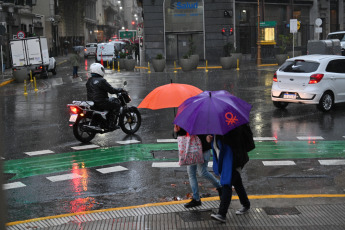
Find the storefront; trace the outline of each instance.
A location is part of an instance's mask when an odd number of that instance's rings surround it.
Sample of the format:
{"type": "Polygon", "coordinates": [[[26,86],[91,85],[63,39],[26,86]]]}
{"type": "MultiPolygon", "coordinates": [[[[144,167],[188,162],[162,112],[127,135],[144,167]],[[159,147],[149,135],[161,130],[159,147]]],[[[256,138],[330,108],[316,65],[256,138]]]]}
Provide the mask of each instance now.
{"type": "Polygon", "coordinates": [[[190,2],[181,2],[173,0],[166,0],[164,6],[165,20],[165,33],[166,55],[167,60],[176,60],[184,56],[194,54],[198,54],[201,59],[204,59],[205,52],[204,35],[204,5],[203,0],[194,0],[190,2]]]}

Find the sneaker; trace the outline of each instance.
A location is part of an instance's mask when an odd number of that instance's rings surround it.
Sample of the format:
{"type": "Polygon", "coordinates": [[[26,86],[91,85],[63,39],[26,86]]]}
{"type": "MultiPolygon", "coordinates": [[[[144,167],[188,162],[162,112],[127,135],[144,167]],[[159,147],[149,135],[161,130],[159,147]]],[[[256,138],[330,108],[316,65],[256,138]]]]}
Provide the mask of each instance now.
{"type": "Polygon", "coordinates": [[[216,189],[218,192],[220,200],[221,200],[222,192],[222,187],[220,187],[216,189]]]}
{"type": "Polygon", "coordinates": [[[197,201],[194,199],[193,198],[190,202],[185,204],[184,207],[187,208],[192,208],[198,206],[202,205],[201,204],[201,200],[197,201]]]}
{"type": "Polygon", "coordinates": [[[214,219],[223,223],[226,223],[226,218],[223,216],[219,214],[211,214],[211,217],[214,219]]]}
{"type": "Polygon", "coordinates": [[[250,208],[249,207],[245,207],[243,206],[242,208],[236,211],[236,215],[241,215],[246,214],[249,210],[250,208]]]}

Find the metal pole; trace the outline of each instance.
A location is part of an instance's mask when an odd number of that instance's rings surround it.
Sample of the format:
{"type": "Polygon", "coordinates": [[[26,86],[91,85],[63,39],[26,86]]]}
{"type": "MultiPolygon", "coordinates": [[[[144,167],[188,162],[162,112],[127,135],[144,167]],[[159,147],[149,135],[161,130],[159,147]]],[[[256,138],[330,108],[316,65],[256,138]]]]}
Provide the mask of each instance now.
{"type": "Polygon", "coordinates": [[[3,66],[4,68],[3,59],[3,53],[2,44],[1,47],[1,62],[2,76],[3,81],[4,79],[4,69],[3,66]]]}
{"type": "Polygon", "coordinates": [[[235,0],[233,0],[233,20],[234,36],[234,46],[235,50],[237,49],[236,34],[236,15],[235,11],[236,13],[235,6],[235,0]]]}
{"type": "Polygon", "coordinates": [[[258,29],[257,34],[258,32],[257,39],[257,65],[261,65],[261,51],[260,34],[260,1],[258,0],[257,3],[258,12],[257,13],[258,15],[257,18],[258,16],[258,20],[257,24],[259,25],[257,25],[258,29]]]}

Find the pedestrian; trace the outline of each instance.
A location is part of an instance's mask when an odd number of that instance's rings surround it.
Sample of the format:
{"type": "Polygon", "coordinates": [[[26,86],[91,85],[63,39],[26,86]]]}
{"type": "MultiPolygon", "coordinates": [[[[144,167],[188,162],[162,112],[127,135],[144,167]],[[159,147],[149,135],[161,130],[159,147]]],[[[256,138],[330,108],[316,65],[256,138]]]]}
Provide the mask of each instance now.
{"type": "Polygon", "coordinates": [[[250,160],[247,152],[256,147],[255,146],[252,140],[253,147],[251,147],[247,141],[246,135],[250,135],[251,140],[253,135],[248,124],[244,124],[230,131],[225,136],[218,135],[211,137],[207,137],[207,142],[212,142],[212,147],[214,151],[213,164],[213,168],[216,175],[220,175],[220,182],[222,186],[222,193],[218,213],[210,215],[214,219],[224,223],[226,222],[226,215],[231,202],[232,194],[232,187],[233,185],[239,198],[242,208],[236,211],[236,215],[241,215],[247,213],[250,208],[250,202],[242,182],[241,171],[246,163],[250,160]]]}
{"type": "Polygon", "coordinates": [[[79,77],[78,74],[78,69],[80,65],[80,58],[79,51],[76,49],[74,49],[74,53],[72,54],[70,58],[70,62],[73,67],[73,78],[75,78],[79,77]]]}
{"type": "MultiPolygon", "coordinates": [[[[196,175],[197,170],[200,177],[201,176],[211,182],[216,189],[217,189],[219,196],[221,196],[221,191],[222,191],[220,182],[207,170],[208,164],[210,158],[211,152],[211,144],[206,141],[206,139],[207,135],[198,135],[199,139],[201,140],[204,160],[204,163],[200,164],[191,165],[187,165],[187,171],[191,188],[192,190],[193,195],[192,200],[184,205],[186,208],[190,208],[202,205],[199,192],[198,181],[196,175]]],[[[174,131],[177,135],[178,136],[182,136],[187,135],[187,132],[183,129],[176,125],[174,125],[174,131]]]]}
{"type": "Polygon", "coordinates": [[[66,40],[65,39],[63,46],[64,44],[64,51],[66,57],[68,54],[69,42],[66,40]]]}

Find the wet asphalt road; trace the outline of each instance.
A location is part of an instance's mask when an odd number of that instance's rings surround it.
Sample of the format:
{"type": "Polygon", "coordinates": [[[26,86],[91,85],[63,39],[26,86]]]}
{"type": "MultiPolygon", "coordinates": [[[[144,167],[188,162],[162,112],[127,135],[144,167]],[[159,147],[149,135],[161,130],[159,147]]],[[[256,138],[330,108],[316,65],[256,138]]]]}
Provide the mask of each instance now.
{"type": "MultiPolygon", "coordinates": [[[[141,161],[137,162],[126,162],[120,165],[129,170],[118,174],[103,175],[91,168],[83,168],[77,164],[71,171],[75,170],[84,179],[52,183],[46,180],[46,176],[58,175],[54,174],[26,177],[20,181],[28,186],[7,191],[9,221],[14,221],[73,212],[143,204],[178,199],[186,199],[190,190],[185,168],[160,169],[151,167],[151,162],[141,161]]],[[[312,105],[289,105],[286,110],[276,110],[270,99],[270,92],[273,74],[277,67],[263,67],[257,68],[242,65],[240,71],[232,70],[210,70],[207,74],[201,70],[186,73],[180,72],[176,74],[172,72],[147,74],[146,70],[134,72],[109,73],[105,77],[113,87],[121,87],[124,81],[129,82],[127,87],[132,99],[131,105],[138,106],[145,96],[156,87],[173,82],[191,84],[203,90],[226,90],[253,105],[250,119],[254,137],[274,137],[279,141],[298,141],[297,137],[306,136],[321,137],[326,141],[344,141],[345,105],[339,105],[330,113],[322,113],[312,105]]],[[[58,154],[72,152],[71,147],[81,145],[74,137],[68,125],[69,112],[66,105],[74,100],[86,100],[85,82],[88,76],[87,68],[93,60],[89,59],[87,64],[79,69],[81,78],[76,80],[71,79],[71,67],[66,63],[59,66],[57,75],[38,80],[38,90],[36,94],[30,85],[28,97],[23,95],[23,84],[13,83],[0,88],[1,119],[0,148],[6,161],[29,158],[25,152],[49,149],[58,154]]],[[[343,178],[344,166],[328,167],[320,166],[316,159],[298,159],[295,168],[264,168],[260,160],[253,160],[245,167],[244,178],[249,194],[343,193],[345,188],[343,178]]],[[[116,141],[127,140],[139,140],[143,144],[156,144],[158,139],[172,139],[172,123],[174,116],[174,109],[150,110],[141,108],[142,118],[142,126],[135,136],[127,136],[121,130],[97,136],[91,143],[106,148],[120,145],[116,141]]],[[[216,192],[202,180],[202,194],[215,196],[216,192]]],[[[5,179],[9,181],[13,175],[5,173],[5,179]]]]}

